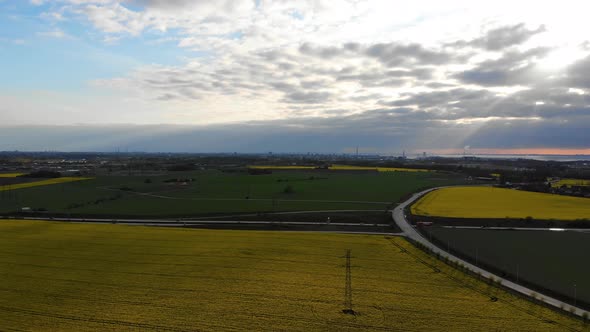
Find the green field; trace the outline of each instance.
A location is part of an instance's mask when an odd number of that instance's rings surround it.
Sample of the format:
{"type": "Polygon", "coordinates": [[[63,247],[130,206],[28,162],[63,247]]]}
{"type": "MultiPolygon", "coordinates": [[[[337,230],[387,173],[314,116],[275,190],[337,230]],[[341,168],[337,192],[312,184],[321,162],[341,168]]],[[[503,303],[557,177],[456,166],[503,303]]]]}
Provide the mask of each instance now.
{"type": "Polygon", "coordinates": [[[558,313],[490,286],[449,267],[420,251],[399,237],[285,232],[223,231],[152,228],[134,226],[98,225],[0,220],[0,276],[0,330],[15,331],[127,331],[142,330],[153,331],[290,330],[301,331],[320,330],[343,331],[581,331],[589,327],[581,321],[558,313]],[[352,255],[351,266],[354,316],[343,314],[345,281],[345,252],[350,248],[352,255]]]}
{"type": "Polygon", "coordinates": [[[461,176],[438,173],[420,173],[398,172],[360,174],[298,171],[290,172],[278,172],[268,175],[249,175],[245,173],[224,173],[217,171],[199,171],[201,172],[178,173],[155,177],[131,176],[101,176],[91,180],[16,190],[0,193],[0,213],[14,212],[23,207],[42,208],[50,212],[93,215],[142,216],[184,216],[221,213],[320,210],[385,209],[405,195],[425,187],[453,184],[464,182],[461,176]],[[163,181],[175,178],[196,180],[188,183],[167,183],[163,181]],[[290,193],[284,193],[287,187],[291,188],[290,193]]]}
{"type": "Polygon", "coordinates": [[[462,253],[475,259],[476,252],[480,263],[486,263],[510,274],[515,277],[518,271],[520,281],[528,281],[569,297],[573,300],[574,291],[578,301],[582,300],[590,305],[590,267],[587,263],[587,255],[590,250],[590,233],[567,232],[531,231],[503,231],[468,229],[453,229],[434,227],[428,229],[437,239],[462,253]]]}

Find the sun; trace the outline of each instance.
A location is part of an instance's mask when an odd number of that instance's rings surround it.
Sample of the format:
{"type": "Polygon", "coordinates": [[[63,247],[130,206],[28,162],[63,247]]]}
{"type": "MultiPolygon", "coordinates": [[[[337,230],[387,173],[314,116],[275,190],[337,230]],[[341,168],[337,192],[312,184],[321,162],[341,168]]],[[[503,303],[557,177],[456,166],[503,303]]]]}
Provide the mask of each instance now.
{"type": "Polygon", "coordinates": [[[552,51],[544,57],[538,60],[537,64],[541,69],[550,71],[559,70],[566,67],[574,62],[579,59],[583,58],[586,54],[576,47],[562,47],[564,48],[559,48],[552,51]]]}

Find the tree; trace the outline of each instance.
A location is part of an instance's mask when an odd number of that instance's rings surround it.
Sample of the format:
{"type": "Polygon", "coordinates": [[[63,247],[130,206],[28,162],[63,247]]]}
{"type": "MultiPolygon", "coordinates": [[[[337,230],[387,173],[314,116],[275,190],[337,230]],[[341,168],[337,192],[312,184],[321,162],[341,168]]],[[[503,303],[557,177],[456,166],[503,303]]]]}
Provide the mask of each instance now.
{"type": "Polygon", "coordinates": [[[283,189],[283,193],[287,194],[291,194],[295,192],[294,188],[290,185],[288,185],[283,189]]]}

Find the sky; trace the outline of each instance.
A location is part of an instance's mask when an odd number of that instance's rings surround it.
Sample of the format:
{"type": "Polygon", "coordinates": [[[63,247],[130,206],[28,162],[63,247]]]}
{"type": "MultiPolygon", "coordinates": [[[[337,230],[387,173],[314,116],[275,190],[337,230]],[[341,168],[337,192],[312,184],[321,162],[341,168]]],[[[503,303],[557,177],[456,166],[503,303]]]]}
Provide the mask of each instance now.
{"type": "Polygon", "coordinates": [[[590,1],[493,1],[295,0],[0,0],[0,150],[18,150],[192,152],[263,152],[340,153],[353,152],[390,154],[434,152],[590,154],[590,34],[590,1]]]}

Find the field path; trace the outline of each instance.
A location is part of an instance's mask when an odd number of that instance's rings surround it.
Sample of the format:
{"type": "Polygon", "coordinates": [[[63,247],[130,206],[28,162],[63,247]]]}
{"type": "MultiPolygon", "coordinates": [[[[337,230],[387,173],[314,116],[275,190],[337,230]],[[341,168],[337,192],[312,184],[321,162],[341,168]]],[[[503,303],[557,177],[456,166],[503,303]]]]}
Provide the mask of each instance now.
{"type": "Polygon", "coordinates": [[[420,198],[424,195],[430,192],[445,187],[438,187],[429,189],[412,195],[408,200],[398,205],[392,212],[393,219],[403,232],[404,236],[415,242],[419,243],[430,249],[433,253],[445,257],[451,261],[460,263],[472,272],[478,274],[487,279],[500,280],[503,286],[529,297],[533,294],[538,294],[537,299],[556,308],[569,308],[571,312],[579,316],[589,316],[590,312],[580,308],[556,299],[503,278],[457,257],[440,248],[433,244],[424,237],[407,221],[404,209],[420,198]]]}
{"type": "Polygon", "coordinates": [[[291,199],[284,199],[262,198],[202,198],[188,197],[190,198],[167,196],[154,194],[150,193],[140,192],[128,191],[106,187],[96,187],[99,189],[111,191],[123,192],[133,194],[140,196],[144,196],[156,198],[175,200],[203,201],[266,201],[289,202],[309,202],[332,203],[341,203],[364,204],[390,204],[393,202],[373,201],[357,201],[343,200],[345,201],[337,200],[313,200],[291,199]]]}

